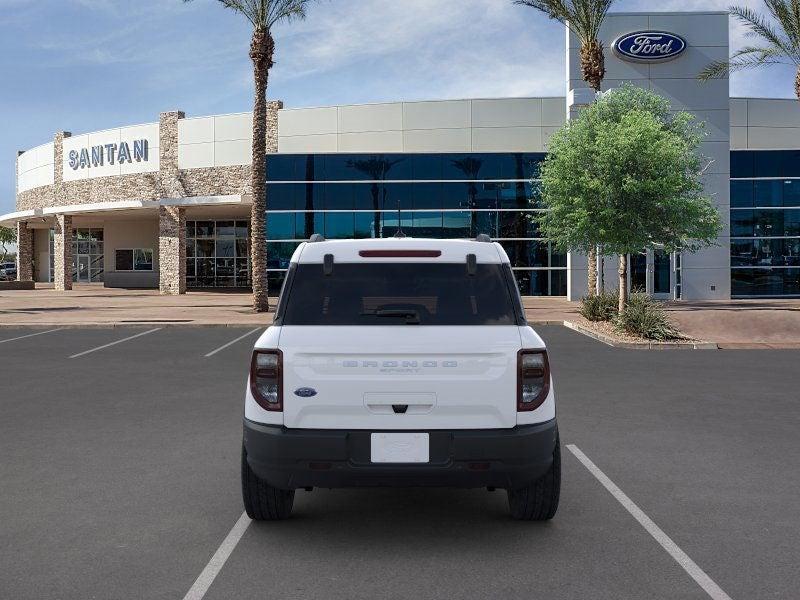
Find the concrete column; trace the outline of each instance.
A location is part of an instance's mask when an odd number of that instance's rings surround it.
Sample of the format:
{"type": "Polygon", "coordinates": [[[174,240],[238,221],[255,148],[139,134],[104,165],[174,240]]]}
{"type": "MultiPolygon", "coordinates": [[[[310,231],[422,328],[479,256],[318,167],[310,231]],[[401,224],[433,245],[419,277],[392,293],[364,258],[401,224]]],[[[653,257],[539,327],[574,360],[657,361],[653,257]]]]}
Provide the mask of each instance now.
{"type": "Polygon", "coordinates": [[[180,207],[166,206],[159,206],[159,288],[162,295],[177,295],[186,293],[186,228],[185,209],[180,207]]]}
{"type": "Polygon", "coordinates": [[[72,275],[73,267],[73,258],[72,254],[73,244],[73,238],[72,217],[69,215],[56,215],[54,231],[54,279],[55,289],[59,291],[71,290],[73,285],[72,275]]]}
{"type": "Polygon", "coordinates": [[[34,254],[33,243],[33,230],[27,226],[26,222],[17,222],[17,281],[33,281],[33,258],[34,254]]]}

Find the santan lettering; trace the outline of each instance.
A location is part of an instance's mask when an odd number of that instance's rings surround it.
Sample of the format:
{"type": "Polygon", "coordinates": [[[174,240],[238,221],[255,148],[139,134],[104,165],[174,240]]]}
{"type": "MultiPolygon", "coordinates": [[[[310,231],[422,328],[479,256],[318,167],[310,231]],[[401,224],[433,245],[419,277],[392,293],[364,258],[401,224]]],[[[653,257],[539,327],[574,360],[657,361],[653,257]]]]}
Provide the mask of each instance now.
{"type": "Polygon", "coordinates": [[[670,55],[673,51],[673,45],[674,39],[670,39],[667,43],[654,43],[663,39],[663,36],[651,36],[643,35],[635,37],[629,52],[633,55],[670,55]]]}
{"type": "Polygon", "coordinates": [[[94,146],[90,148],[83,148],[79,151],[71,150],[68,156],[68,164],[74,170],[103,166],[105,164],[109,165],[148,161],[149,157],[148,139],[133,140],[133,148],[132,152],[128,142],[114,143],[94,146]]]}

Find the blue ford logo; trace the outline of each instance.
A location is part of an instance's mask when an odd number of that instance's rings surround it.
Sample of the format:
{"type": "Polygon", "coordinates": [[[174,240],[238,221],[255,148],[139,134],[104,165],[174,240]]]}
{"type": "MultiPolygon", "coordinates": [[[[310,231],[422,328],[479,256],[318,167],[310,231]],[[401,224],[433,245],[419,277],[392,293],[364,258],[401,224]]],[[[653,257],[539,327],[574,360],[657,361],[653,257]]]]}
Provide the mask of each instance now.
{"type": "Polygon", "coordinates": [[[316,396],[317,392],[315,389],[308,387],[303,387],[295,390],[294,393],[297,396],[305,398],[316,396]]]}
{"type": "Polygon", "coordinates": [[[613,44],[613,50],[617,55],[626,60],[638,62],[656,62],[674,59],[685,51],[687,44],[683,38],[675,34],[655,31],[645,31],[626,34],[616,39],[613,44]]]}

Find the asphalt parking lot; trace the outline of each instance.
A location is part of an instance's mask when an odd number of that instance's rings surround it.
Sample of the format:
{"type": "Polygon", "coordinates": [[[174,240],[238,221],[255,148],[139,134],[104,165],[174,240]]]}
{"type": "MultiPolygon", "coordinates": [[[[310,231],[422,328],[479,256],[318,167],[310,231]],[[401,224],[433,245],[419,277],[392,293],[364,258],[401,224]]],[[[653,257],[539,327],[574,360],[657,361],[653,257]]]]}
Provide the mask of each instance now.
{"type": "MultiPolygon", "coordinates": [[[[505,493],[440,489],[317,490],[298,493],[292,520],[251,524],[211,580],[204,598],[638,598],[725,598],[702,588],[666,549],[576,456],[575,449],[593,463],[723,593],[735,599],[797,598],[800,580],[800,351],[638,351],[613,349],[556,325],[537,328],[549,344],[558,397],[563,459],[562,501],[555,520],[543,524],[514,522],[507,515],[505,493]]],[[[184,598],[242,515],[239,476],[242,398],[250,351],[258,332],[248,328],[160,328],[35,330],[1,329],[0,338],[0,598],[184,598]]]]}

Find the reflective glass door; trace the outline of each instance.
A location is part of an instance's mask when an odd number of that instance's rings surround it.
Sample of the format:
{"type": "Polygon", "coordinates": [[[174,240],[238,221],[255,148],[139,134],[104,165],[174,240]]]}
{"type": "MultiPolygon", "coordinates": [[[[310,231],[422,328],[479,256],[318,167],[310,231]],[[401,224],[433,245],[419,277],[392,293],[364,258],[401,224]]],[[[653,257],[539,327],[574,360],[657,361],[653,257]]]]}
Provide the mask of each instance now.
{"type": "Polygon", "coordinates": [[[81,255],[77,257],[77,276],[76,278],[78,282],[84,282],[88,283],[90,281],[89,260],[89,256],[85,255],[81,255]]]}
{"type": "Polygon", "coordinates": [[[657,298],[669,299],[671,296],[671,255],[660,248],[653,251],[653,267],[652,274],[653,280],[652,295],[657,298]]]}

